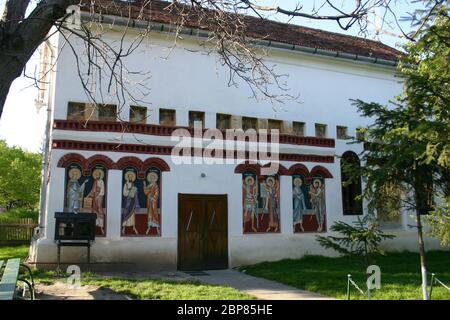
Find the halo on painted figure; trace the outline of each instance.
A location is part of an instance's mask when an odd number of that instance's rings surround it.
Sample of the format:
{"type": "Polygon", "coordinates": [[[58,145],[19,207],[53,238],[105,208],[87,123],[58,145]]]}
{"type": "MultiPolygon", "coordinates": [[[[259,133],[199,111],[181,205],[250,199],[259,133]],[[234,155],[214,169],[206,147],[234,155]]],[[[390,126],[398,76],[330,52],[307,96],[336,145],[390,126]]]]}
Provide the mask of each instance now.
{"type": "Polygon", "coordinates": [[[322,186],[322,181],[319,179],[314,179],[313,184],[314,187],[320,187],[322,186]],[[317,183],[317,186],[316,185],[317,183]]]}
{"type": "Polygon", "coordinates": [[[77,168],[73,168],[69,170],[68,175],[71,180],[79,180],[81,176],[81,170],[77,168]]]}
{"type": "Polygon", "coordinates": [[[294,185],[296,186],[300,186],[304,183],[303,182],[302,178],[299,177],[295,177],[293,181],[294,185]]]}
{"type": "Polygon", "coordinates": [[[245,179],[245,183],[248,185],[253,185],[255,180],[254,179],[252,176],[247,176],[245,179]]]}
{"type": "Polygon", "coordinates": [[[147,175],[147,181],[151,183],[152,182],[157,182],[158,180],[158,175],[154,172],[149,172],[147,175]]]}
{"type": "Polygon", "coordinates": [[[130,170],[131,171],[126,171],[124,175],[126,181],[129,181],[134,182],[136,180],[136,176],[135,172],[134,172],[130,170]]]}
{"type": "Polygon", "coordinates": [[[275,184],[275,178],[270,176],[270,178],[269,176],[266,180],[266,183],[270,186],[276,185],[275,184]]]}
{"type": "Polygon", "coordinates": [[[99,168],[98,168],[94,170],[92,174],[92,175],[95,179],[98,175],[99,179],[103,179],[105,174],[103,170],[99,168]]]}

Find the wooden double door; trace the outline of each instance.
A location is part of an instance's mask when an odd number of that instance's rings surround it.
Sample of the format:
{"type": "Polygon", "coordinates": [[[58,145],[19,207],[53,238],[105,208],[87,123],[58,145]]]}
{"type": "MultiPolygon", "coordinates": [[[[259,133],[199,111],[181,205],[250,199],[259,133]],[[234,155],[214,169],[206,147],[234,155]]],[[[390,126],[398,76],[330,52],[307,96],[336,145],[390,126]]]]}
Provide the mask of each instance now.
{"type": "Polygon", "coordinates": [[[200,270],[223,269],[228,268],[228,226],[227,195],[210,195],[188,194],[178,194],[178,270],[200,270]]]}

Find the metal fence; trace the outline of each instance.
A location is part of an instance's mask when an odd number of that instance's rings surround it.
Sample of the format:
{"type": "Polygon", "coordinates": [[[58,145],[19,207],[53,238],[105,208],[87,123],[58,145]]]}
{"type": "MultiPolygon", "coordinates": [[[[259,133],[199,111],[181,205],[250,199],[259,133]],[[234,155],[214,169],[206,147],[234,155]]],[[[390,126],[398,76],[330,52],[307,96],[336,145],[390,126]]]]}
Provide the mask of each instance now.
{"type": "MultiPolygon", "coordinates": [[[[361,289],[359,287],[353,279],[352,279],[350,274],[348,274],[347,277],[347,300],[350,300],[351,290],[351,286],[353,286],[357,291],[357,292],[363,296],[366,296],[366,293],[361,289]]],[[[370,291],[368,291],[368,298],[370,301],[370,291]]]]}
{"type": "Polygon", "coordinates": [[[429,299],[431,299],[433,291],[433,287],[437,285],[438,284],[443,287],[447,290],[450,291],[450,287],[445,284],[440,280],[437,277],[435,273],[432,273],[431,281],[430,282],[429,299]]]}
{"type": "MultiPolygon", "coordinates": [[[[347,300],[350,300],[351,296],[351,292],[352,286],[360,295],[365,296],[367,295],[367,299],[371,301],[371,291],[368,287],[368,289],[366,293],[358,286],[356,282],[352,279],[350,274],[348,274],[347,279],[347,300]]],[[[431,276],[430,287],[428,297],[431,301],[433,290],[433,288],[439,285],[446,289],[446,290],[450,291],[450,287],[444,283],[439,279],[437,277],[435,273],[432,273],[431,276]]]]}
{"type": "Polygon", "coordinates": [[[37,226],[37,224],[33,222],[33,218],[23,218],[19,219],[0,219],[0,244],[25,244],[30,242],[34,230],[37,226]]]}

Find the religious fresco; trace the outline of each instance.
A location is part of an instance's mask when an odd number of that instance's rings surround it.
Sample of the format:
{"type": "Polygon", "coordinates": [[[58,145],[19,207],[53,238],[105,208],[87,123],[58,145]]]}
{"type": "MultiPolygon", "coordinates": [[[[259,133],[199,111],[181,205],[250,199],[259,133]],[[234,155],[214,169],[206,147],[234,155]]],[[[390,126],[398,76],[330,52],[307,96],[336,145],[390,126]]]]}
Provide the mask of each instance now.
{"type": "Polygon", "coordinates": [[[93,167],[89,176],[82,175],[82,167],[78,164],[71,164],[66,169],[66,191],[64,211],[77,213],[80,212],[96,214],[96,236],[105,236],[106,224],[106,174],[107,170],[102,165],[97,165],[93,167]]]}
{"type": "Polygon", "coordinates": [[[125,236],[161,236],[161,208],[160,189],[161,173],[159,169],[152,167],[148,168],[143,179],[139,178],[137,169],[133,167],[128,167],[123,169],[122,182],[122,221],[121,234],[125,236]]]}
{"type": "Polygon", "coordinates": [[[243,221],[244,233],[275,233],[280,232],[280,188],[279,177],[278,175],[266,176],[258,176],[252,172],[243,172],[243,221]]]}
{"type": "Polygon", "coordinates": [[[326,219],[325,196],[325,180],[320,176],[315,176],[310,179],[306,179],[304,175],[298,174],[294,174],[292,177],[293,214],[293,227],[295,233],[304,232],[326,232],[326,219]]]}

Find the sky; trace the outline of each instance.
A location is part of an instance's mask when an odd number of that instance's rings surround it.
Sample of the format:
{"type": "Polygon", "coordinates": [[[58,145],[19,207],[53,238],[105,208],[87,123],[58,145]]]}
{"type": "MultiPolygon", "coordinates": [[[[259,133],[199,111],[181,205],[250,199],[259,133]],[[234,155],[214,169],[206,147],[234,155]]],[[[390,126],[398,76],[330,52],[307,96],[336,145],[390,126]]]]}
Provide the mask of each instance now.
{"type": "MultiPolygon", "coordinates": [[[[33,81],[25,77],[21,77],[16,79],[10,89],[2,116],[0,120],[0,139],[4,139],[11,146],[15,145],[32,152],[39,152],[43,143],[46,118],[46,107],[37,107],[35,101],[37,97],[37,90],[33,85],[33,81]]],[[[354,35],[358,35],[359,27],[355,26],[350,30],[346,31],[342,30],[334,21],[324,21],[311,20],[297,17],[289,21],[292,24],[300,24],[309,27],[347,34],[354,35]]],[[[306,0],[302,1],[282,0],[258,0],[257,3],[263,5],[272,5],[275,3],[284,9],[294,9],[296,4],[300,2],[304,4],[304,12],[310,12],[313,7],[321,3],[321,0],[306,0]]],[[[409,0],[394,0],[395,4],[394,9],[397,16],[405,16],[407,12],[412,12],[419,5],[411,5],[409,0]]],[[[398,48],[405,41],[396,37],[385,35],[381,35],[375,40],[379,40],[388,45],[398,48]]],[[[38,71],[37,68],[38,56],[36,52],[27,64],[26,73],[31,75],[38,71]]],[[[340,0],[333,2],[347,10],[355,2],[351,0],[340,0]]],[[[270,16],[270,19],[283,22],[287,22],[288,18],[285,16],[270,16]]],[[[5,0],[0,0],[0,15],[2,14],[5,0]]],[[[409,23],[403,23],[403,27],[407,30],[409,29],[409,23]]],[[[322,11],[323,14],[331,13],[328,11],[322,11]]],[[[371,35],[370,40],[375,38],[371,35]]]]}

